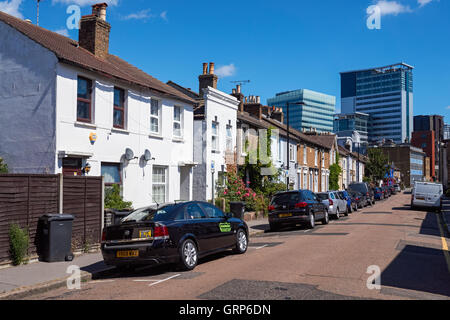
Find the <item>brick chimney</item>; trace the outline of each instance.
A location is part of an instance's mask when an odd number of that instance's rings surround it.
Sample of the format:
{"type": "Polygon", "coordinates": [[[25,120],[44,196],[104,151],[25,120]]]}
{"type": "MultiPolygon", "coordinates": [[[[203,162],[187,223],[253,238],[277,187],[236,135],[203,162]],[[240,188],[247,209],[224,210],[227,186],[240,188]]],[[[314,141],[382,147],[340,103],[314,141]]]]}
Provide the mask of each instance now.
{"type": "Polygon", "coordinates": [[[234,88],[231,95],[238,99],[240,103],[238,109],[239,112],[244,112],[244,102],[245,98],[243,94],[241,92],[241,85],[237,85],[235,90],[234,88]]]}
{"type": "Polygon", "coordinates": [[[284,114],[281,108],[272,107],[271,114],[270,113],[270,118],[278,121],[282,123],[283,123],[284,119],[284,114]]]}
{"type": "Polygon", "coordinates": [[[214,74],[214,63],[210,63],[209,66],[209,72],[207,69],[207,63],[203,63],[203,72],[199,77],[199,94],[202,99],[203,95],[203,89],[210,87],[217,89],[218,77],[218,76],[214,74]]]}
{"type": "Polygon", "coordinates": [[[92,6],[92,15],[83,16],[80,21],[79,42],[80,47],[85,48],[99,58],[104,59],[109,55],[109,38],[111,26],[106,20],[106,9],[108,5],[105,2],[100,4],[96,4],[92,6]]]}

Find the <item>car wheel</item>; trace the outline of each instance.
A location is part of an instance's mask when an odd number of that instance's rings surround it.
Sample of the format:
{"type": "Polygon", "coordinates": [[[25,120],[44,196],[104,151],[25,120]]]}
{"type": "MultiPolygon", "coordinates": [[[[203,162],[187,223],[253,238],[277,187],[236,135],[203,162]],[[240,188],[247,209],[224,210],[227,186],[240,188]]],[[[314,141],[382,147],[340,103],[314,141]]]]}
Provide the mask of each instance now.
{"type": "Polygon", "coordinates": [[[329,224],[329,214],[327,209],[325,212],[325,216],[323,220],[322,219],[322,224],[325,225],[329,224]]]}
{"type": "Polygon", "coordinates": [[[340,213],[337,207],[335,218],[338,220],[340,219],[340,213]]]}
{"type": "Polygon", "coordinates": [[[346,211],[345,209],[344,215],[347,217],[349,214],[349,209],[346,205],[346,211]]]}
{"type": "Polygon", "coordinates": [[[183,270],[188,271],[192,270],[197,266],[198,260],[198,254],[196,244],[190,239],[186,239],[183,243],[180,249],[180,266],[183,270]]]}
{"type": "Polygon", "coordinates": [[[247,251],[248,245],[248,239],[246,234],[244,230],[243,229],[239,229],[236,235],[236,246],[234,250],[235,253],[239,254],[243,254],[247,251]]]}
{"type": "Polygon", "coordinates": [[[315,217],[313,213],[311,213],[309,217],[308,228],[310,229],[314,229],[315,227],[315,217]]]}

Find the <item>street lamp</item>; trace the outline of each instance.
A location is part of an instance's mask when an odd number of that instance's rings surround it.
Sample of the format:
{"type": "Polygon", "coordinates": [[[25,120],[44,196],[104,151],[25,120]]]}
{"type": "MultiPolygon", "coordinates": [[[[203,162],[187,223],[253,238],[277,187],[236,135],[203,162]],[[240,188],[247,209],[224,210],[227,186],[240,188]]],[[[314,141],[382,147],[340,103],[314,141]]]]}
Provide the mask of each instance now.
{"type": "Polygon", "coordinates": [[[287,119],[287,172],[286,179],[287,191],[289,191],[290,179],[289,173],[290,169],[290,105],[305,105],[305,103],[303,102],[294,102],[292,103],[288,101],[287,104],[287,113],[286,111],[287,119]]]}

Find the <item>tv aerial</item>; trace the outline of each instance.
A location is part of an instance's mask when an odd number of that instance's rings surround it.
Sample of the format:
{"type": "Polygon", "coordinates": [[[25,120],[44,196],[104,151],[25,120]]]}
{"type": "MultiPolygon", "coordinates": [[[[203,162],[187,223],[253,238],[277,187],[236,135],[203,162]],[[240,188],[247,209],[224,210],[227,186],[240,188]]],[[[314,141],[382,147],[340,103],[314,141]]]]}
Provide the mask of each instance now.
{"type": "Polygon", "coordinates": [[[236,81],[230,81],[231,83],[242,86],[246,84],[248,84],[252,81],[250,80],[240,80],[236,81]]]}

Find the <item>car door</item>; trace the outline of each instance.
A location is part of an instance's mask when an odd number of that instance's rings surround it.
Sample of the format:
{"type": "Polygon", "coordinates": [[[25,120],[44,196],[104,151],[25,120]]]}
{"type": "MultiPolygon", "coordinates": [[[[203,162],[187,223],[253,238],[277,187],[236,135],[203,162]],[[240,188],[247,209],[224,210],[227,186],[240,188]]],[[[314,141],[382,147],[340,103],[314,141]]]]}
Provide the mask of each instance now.
{"type": "Polygon", "coordinates": [[[204,253],[213,250],[213,244],[211,240],[213,233],[213,226],[207,216],[204,210],[200,207],[198,203],[188,203],[185,207],[187,222],[185,228],[185,232],[189,233],[194,235],[198,243],[200,253],[204,253]]]}
{"type": "Polygon", "coordinates": [[[315,218],[318,219],[323,219],[325,216],[325,209],[323,204],[319,198],[315,193],[311,193],[311,196],[315,214],[315,218]]]}
{"type": "Polygon", "coordinates": [[[213,250],[219,249],[231,246],[235,243],[235,238],[234,234],[236,230],[235,229],[235,225],[230,222],[226,217],[225,213],[217,207],[212,205],[208,203],[200,203],[201,206],[205,211],[211,224],[211,229],[213,234],[211,240],[213,250]]]}

